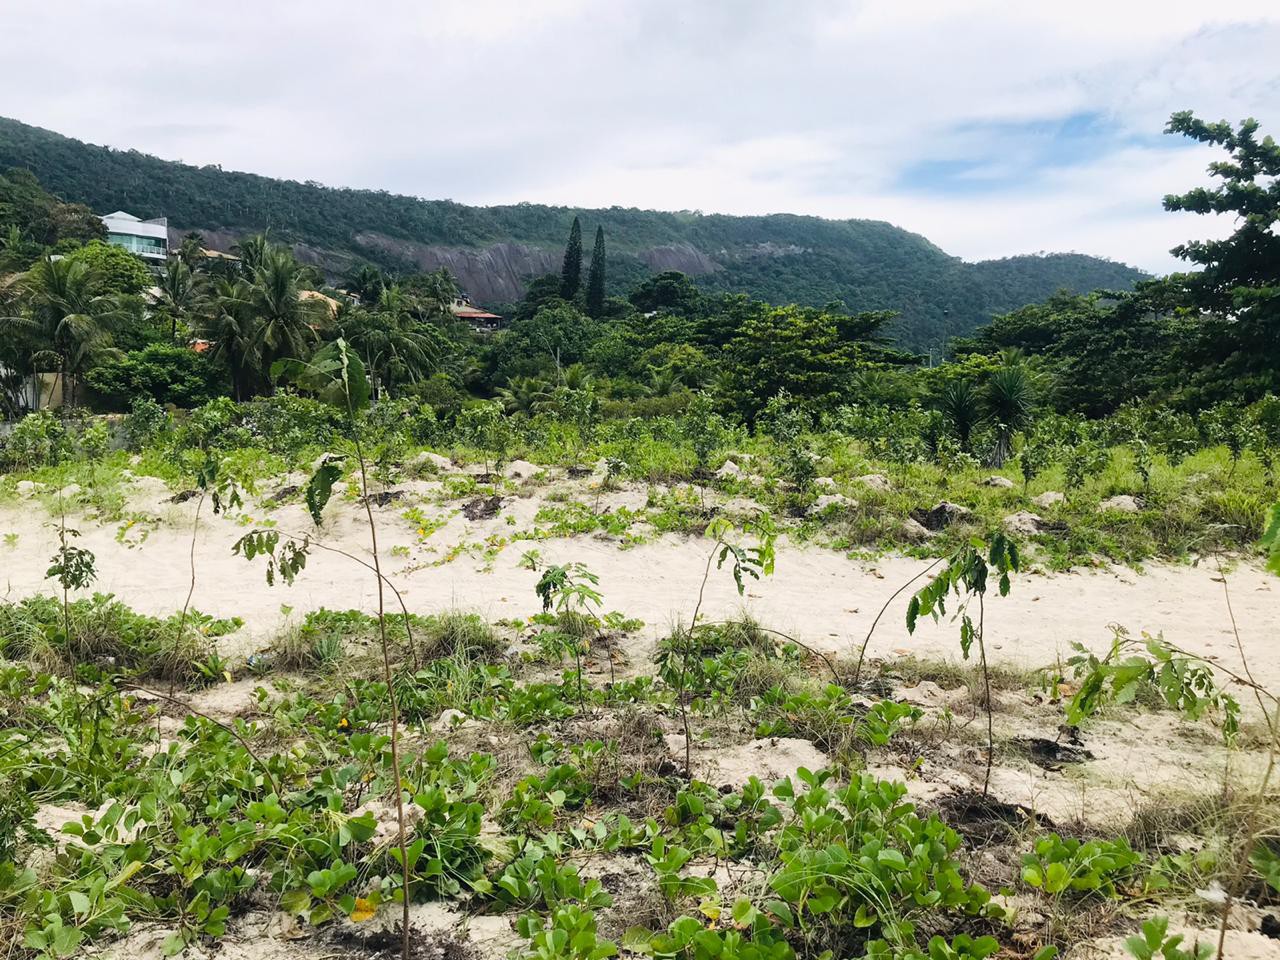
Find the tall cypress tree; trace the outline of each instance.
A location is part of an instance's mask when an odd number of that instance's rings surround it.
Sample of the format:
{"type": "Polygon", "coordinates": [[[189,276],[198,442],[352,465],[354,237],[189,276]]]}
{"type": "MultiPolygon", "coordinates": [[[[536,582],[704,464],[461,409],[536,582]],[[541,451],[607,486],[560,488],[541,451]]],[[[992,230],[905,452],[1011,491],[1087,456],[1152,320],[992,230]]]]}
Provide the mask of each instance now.
{"type": "Polygon", "coordinates": [[[605,301],[605,263],[606,259],[604,235],[602,226],[598,226],[588,273],[586,300],[586,313],[593,318],[597,318],[603,314],[605,301]]]}
{"type": "Polygon", "coordinates": [[[582,251],[581,229],[579,219],[576,215],[573,221],[569,238],[564,255],[561,280],[560,295],[567,300],[575,299],[581,285],[582,251]]]}

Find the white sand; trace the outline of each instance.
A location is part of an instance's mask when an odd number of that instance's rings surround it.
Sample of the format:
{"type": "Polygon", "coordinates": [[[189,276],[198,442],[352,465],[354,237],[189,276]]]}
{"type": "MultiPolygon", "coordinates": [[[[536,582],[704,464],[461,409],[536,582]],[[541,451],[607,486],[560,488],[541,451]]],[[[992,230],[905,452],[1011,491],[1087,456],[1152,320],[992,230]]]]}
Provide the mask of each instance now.
{"type": "MultiPolygon", "coordinates": [[[[530,527],[538,502],[532,498],[508,500],[499,517],[479,522],[465,521],[454,506],[440,507],[413,498],[427,515],[453,515],[424,545],[402,513],[408,502],[377,510],[382,562],[414,613],[461,607],[492,619],[529,616],[539,608],[533,589],[538,575],[518,565],[523,551],[536,548],[549,562],[581,561],[599,576],[606,608],[644,619],[649,643],[674,622],[691,616],[711,545],[703,539],[671,536],[629,550],[593,537],[507,543],[486,573],[479,546],[490,536],[505,538],[530,527]],[[430,565],[461,540],[478,548],[438,567],[430,565]],[[394,547],[409,548],[410,556],[392,554],[394,547]]],[[[1128,569],[1016,577],[1010,596],[988,599],[985,622],[991,659],[1037,667],[1069,655],[1074,641],[1105,651],[1112,623],[1155,634],[1237,670],[1240,664],[1219,579],[1213,566],[1151,564],[1141,573],[1128,569]]],[[[898,587],[928,564],[915,559],[891,556],[867,565],[822,548],[779,542],[775,576],[748,582],[746,597],[738,598],[729,570],[712,570],[702,611],[712,620],[746,610],[763,623],[828,652],[855,653],[879,608],[898,587]]],[[[197,579],[193,605],[207,614],[243,617],[247,629],[223,642],[227,653],[245,653],[266,643],[285,620],[285,605],[295,618],[314,608],[375,610],[375,584],[369,571],[352,560],[314,547],[306,569],[293,586],[266,587],[262,559],[251,564],[231,553],[231,545],[251,527],[211,513],[206,503],[196,551],[197,579]]],[[[160,504],[153,488],[139,489],[134,507],[165,518],[140,546],[129,548],[115,541],[116,524],[101,526],[83,517],[71,521],[83,534],[76,542],[96,553],[99,577],[93,589],[112,593],[141,611],[165,615],[181,609],[189,584],[190,524],[195,504],[160,504]]],[[[1256,567],[1242,564],[1228,574],[1235,614],[1258,681],[1280,688],[1280,581],[1256,567]]],[[[54,588],[43,576],[56,545],[56,532],[36,503],[0,507],[0,533],[18,533],[17,547],[0,549],[0,586],[9,600],[54,588]]],[[[911,590],[905,591],[883,616],[868,655],[959,656],[955,624],[922,622],[913,637],[907,633],[902,619],[911,590]]],[[[323,541],[368,558],[368,528],[359,504],[336,499],[327,508],[323,541]]],[[[315,532],[302,507],[291,505],[255,515],[275,519],[281,532],[315,532]]]]}

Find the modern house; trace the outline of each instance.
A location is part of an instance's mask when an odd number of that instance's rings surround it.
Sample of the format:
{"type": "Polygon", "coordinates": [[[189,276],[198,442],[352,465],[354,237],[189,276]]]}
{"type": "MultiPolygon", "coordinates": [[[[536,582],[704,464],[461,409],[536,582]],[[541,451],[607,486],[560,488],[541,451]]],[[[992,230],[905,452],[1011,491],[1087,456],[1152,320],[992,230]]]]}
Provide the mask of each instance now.
{"type": "Polygon", "coordinates": [[[100,217],[108,233],[107,242],[122,247],[156,265],[163,266],[168,254],[168,235],[167,218],[161,217],[145,221],[124,211],[116,212],[100,217]]]}

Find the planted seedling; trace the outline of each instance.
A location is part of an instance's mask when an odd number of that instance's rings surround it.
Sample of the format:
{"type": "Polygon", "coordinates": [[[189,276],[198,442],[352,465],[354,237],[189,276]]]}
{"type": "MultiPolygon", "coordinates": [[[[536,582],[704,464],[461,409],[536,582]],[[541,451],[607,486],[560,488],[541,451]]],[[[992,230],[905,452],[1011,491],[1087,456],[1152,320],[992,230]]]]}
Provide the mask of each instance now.
{"type": "Polygon", "coordinates": [[[936,621],[946,613],[945,604],[952,592],[961,598],[955,616],[960,617],[960,647],[964,659],[969,659],[973,643],[977,643],[984,686],[984,706],[986,711],[988,748],[982,795],[988,792],[994,755],[993,709],[990,678],[984,638],[985,599],[990,571],[997,573],[1000,596],[1007,596],[1010,586],[1010,574],[1019,570],[1019,553],[1016,543],[1000,532],[993,535],[989,545],[976,537],[950,557],[941,571],[923,588],[912,597],[906,613],[906,624],[909,632],[914,633],[920,615],[929,615],[936,621]],[[976,625],[969,612],[969,603],[977,600],[978,613],[976,625]]]}

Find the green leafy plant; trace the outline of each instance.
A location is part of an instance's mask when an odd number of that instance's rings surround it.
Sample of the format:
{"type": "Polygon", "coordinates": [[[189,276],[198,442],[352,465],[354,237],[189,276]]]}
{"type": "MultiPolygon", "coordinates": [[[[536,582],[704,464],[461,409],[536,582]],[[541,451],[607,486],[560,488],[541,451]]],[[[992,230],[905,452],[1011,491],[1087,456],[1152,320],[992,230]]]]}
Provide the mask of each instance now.
{"type": "Polygon", "coordinates": [[[1127,952],[1137,960],[1206,960],[1213,955],[1213,949],[1210,944],[1197,943],[1189,949],[1182,948],[1183,935],[1168,936],[1168,918],[1161,916],[1149,919],[1142,924],[1141,934],[1127,938],[1124,945],[1127,952]]]}
{"type": "Polygon", "coordinates": [[[1117,895],[1116,884],[1132,877],[1142,858],[1123,839],[1082,841],[1075,838],[1064,839],[1054,832],[1035,841],[1033,852],[1023,855],[1021,876],[1024,883],[1055,896],[1065,893],[1098,893],[1109,898],[1117,895]]]}
{"type": "Polygon", "coordinates": [[[1019,552],[1016,543],[1002,533],[995,533],[989,545],[976,537],[950,557],[940,572],[910,599],[906,615],[906,624],[909,632],[914,632],[920,615],[929,615],[936,621],[946,613],[946,600],[954,592],[960,599],[956,615],[961,619],[960,644],[963,657],[968,660],[974,642],[978,645],[981,671],[983,676],[988,745],[983,790],[984,797],[988,791],[995,750],[990,675],[984,639],[985,597],[990,571],[998,574],[998,588],[1001,596],[1007,596],[1010,586],[1010,574],[1019,568],[1019,552]],[[976,624],[967,609],[973,599],[977,600],[978,614],[976,624]]]}

